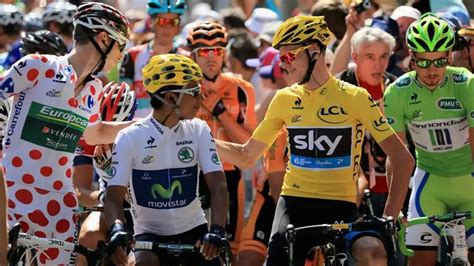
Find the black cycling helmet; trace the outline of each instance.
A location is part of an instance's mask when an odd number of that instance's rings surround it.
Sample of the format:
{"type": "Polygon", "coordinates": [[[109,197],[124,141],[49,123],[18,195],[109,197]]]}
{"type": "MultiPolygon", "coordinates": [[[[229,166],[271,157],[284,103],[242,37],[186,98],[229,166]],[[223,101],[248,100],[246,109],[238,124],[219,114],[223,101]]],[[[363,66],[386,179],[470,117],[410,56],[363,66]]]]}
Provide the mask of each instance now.
{"type": "Polygon", "coordinates": [[[128,41],[130,30],[130,25],[128,19],[117,9],[109,5],[97,2],[88,2],[78,7],[78,8],[73,21],[75,27],[75,31],[79,30],[86,34],[90,41],[101,55],[101,58],[94,69],[92,73],[95,74],[101,71],[105,64],[107,56],[110,52],[117,41],[122,50],[123,50],[128,41]],[[106,32],[112,40],[104,52],[94,38],[94,37],[101,32],[106,32]]]}
{"type": "Polygon", "coordinates": [[[67,53],[67,46],[59,35],[55,33],[51,32],[47,30],[41,30],[35,32],[23,34],[21,41],[20,51],[23,56],[29,54],[39,53],[40,54],[49,54],[54,55],[61,56],[67,53]]]}

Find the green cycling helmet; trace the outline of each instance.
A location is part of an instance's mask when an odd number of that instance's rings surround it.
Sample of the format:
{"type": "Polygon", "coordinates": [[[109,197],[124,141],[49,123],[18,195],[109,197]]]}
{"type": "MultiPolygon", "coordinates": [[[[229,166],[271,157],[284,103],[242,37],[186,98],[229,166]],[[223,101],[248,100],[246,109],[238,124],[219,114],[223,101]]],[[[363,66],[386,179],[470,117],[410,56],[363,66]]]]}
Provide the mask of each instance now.
{"type": "Polygon", "coordinates": [[[432,13],[426,13],[410,25],[407,31],[406,38],[408,47],[414,52],[445,52],[451,50],[455,42],[455,34],[453,29],[449,25],[447,21],[432,13]]]}

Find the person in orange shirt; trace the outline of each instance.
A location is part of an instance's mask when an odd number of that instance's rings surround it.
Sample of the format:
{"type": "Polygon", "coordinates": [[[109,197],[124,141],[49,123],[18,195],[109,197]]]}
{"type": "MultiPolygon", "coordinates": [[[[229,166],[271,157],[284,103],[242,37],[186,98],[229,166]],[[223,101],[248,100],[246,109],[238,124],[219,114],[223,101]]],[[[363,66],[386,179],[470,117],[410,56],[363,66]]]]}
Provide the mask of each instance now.
{"type": "MultiPolygon", "coordinates": [[[[199,65],[203,72],[203,78],[201,82],[204,99],[197,116],[207,122],[213,135],[217,139],[239,143],[244,143],[248,140],[256,126],[255,103],[254,91],[251,84],[232,74],[225,74],[221,72],[224,62],[226,45],[228,40],[226,29],[221,24],[213,22],[201,22],[192,27],[188,35],[187,40],[193,60],[199,65]]],[[[226,177],[229,196],[229,210],[226,226],[226,236],[230,241],[234,256],[238,250],[239,240],[244,218],[244,184],[240,169],[227,162],[223,162],[223,166],[226,177]]],[[[210,206],[203,200],[203,209],[210,206]]],[[[205,186],[201,184],[200,189],[205,186]]]]}

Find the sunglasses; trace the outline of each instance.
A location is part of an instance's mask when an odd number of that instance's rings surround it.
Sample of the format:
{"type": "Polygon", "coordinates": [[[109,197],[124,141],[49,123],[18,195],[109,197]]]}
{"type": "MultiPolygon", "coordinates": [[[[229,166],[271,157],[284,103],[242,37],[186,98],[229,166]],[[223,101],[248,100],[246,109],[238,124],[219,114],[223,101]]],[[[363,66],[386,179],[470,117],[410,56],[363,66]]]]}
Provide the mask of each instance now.
{"type": "Polygon", "coordinates": [[[180,19],[178,18],[171,19],[165,18],[156,18],[155,20],[155,24],[159,26],[179,26],[180,24],[180,19]]]}
{"type": "Polygon", "coordinates": [[[168,90],[167,92],[183,93],[188,94],[194,97],[198,97],[201,93],[201,88],[199,84],[198,86],[190,88],[175,90],[168,90]]]}
{"type": "Polygon", "coordinates": [[[313,45],[311,44],[312,45],[303,46],[287,52],[279,56],[280,60],[283,64],[289,64],[293,61],[294,61],[297,55],[298,54],[303,51],[307,49],[313,45]]]}
{"type": "Polygon", "coordinates": [[[415,56],[414,61],[417,67],[424,69],[426,69],[430,67],[432,63],[436,68],[441,68],[446,66],[449,62],[447,57],[440,58],[432,60],[422,59],[417,59],[415,56]]]}
{"type": "Polygon", "coordinates": [[[125,49],[126,45],[126,43],[121,44],[119,43],[118,42],[120,52],[122,53],[125,49]]]}
{"type": "Polygon", "coordinates": [[[222,47],[208,47],[204,48],[197,48],[192,51],[200,57],[212,57],[223,56],[224,52],[224,48],[222,47]]]}

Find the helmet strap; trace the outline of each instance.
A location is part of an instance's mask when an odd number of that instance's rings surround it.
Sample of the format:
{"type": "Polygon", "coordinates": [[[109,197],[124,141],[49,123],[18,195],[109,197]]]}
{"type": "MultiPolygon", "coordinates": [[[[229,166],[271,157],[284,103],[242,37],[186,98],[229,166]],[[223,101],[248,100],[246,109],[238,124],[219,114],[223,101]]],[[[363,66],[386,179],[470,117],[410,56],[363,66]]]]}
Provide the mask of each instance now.
{"type": "Polygon", "coordinates": [[[89,36],[89,39],[101,56],[101,57],[91,73],[92,75],[96,75],[102,70],[105,65],[108,54],[110,53],[116,41],[113,39],[111,39],[111,41],[107,48],[106,48],[105,52],[103,51],[96,41],[92,36],[89,36]]]}
{"type": "Polygon", "coordinates": [[[321,50],[317,58],[314,58],[315,54],[314,53],[311,55],[307,48],[305,51],[309,59],[309,62],[307,70],[303,80],[298,83],[300,85],[306,84],[310,79],[314,70],[315,66],[321,55],[321,54],[323,51],[321,50]]]}
{"type": "Polygon", "coordinates": [[[185,93],[179,93],[178,99],[177,99],[176,103],[170,103],[165,99],[162,97],[156,94],[153,96],[164,104],[172,107],[173,109],[163,120],[160,124],[164,125],[167,120],[171,115],[174,112],[180,121],[184,119],[179,108],[180,105],[184,95],[183,94],[185,93]]]}
{"type": "Polygon", "coordinates": [[[467,53],[468,55],[469,65],[471,69],[471,71],[474,71],[474,67],[471,56],[471,51],[469,45],[466,45],[467,53]]]}

